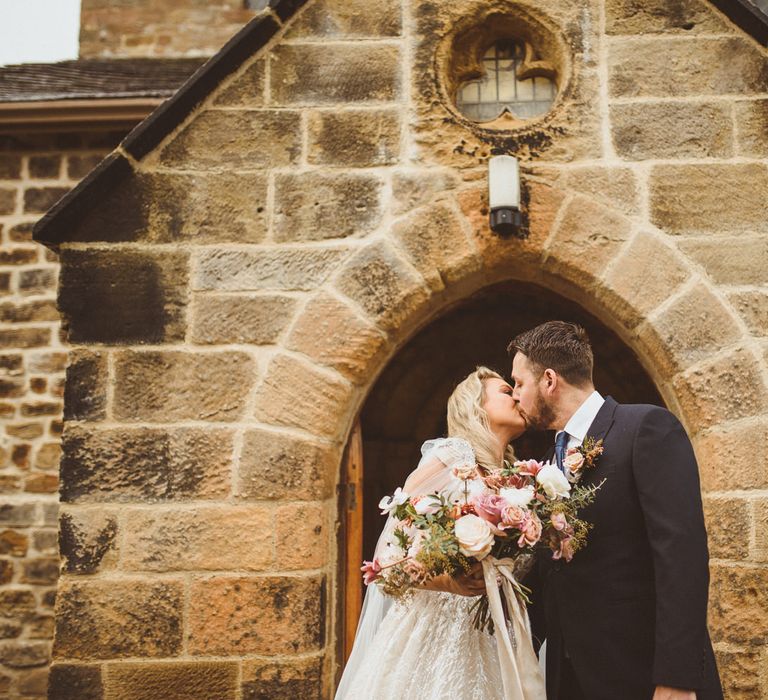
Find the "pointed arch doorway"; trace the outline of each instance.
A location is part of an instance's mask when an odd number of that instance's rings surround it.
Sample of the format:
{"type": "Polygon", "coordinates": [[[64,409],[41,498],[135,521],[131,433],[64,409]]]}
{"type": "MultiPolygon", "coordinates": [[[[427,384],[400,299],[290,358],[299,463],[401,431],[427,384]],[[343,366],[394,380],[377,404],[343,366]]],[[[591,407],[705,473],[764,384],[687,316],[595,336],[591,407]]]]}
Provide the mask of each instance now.
{"type": "MultiPolygon", "coordinates": [[[[370,559],[384,520],[377,507],[379,499],[401,485],[419,460],[422,441],[446,433],[445,414],[446,402],[456,384],[479,364],[487,365],[508,378],[511,364],[505,348],[515,334],[550,319],[572,320],[586,327],[595,353],[595,386],[604,395],[612,395],[618,402],[666,404],[632,349],[602,322],[578,304],[546,288],[527,282],[511,281],[488,287],[451,307],[420,330],[391,359],[369,393],[352,432],[345,453],[340,508],[343,515],[340,546],[343,618],[339,659],[347,659],[351,648],[364,593],[359,569],[362,558],[370,559]]],[[[549,433],[525,435],[514,443],[518,456],[541,457],[553,438],[549,433]]]]}

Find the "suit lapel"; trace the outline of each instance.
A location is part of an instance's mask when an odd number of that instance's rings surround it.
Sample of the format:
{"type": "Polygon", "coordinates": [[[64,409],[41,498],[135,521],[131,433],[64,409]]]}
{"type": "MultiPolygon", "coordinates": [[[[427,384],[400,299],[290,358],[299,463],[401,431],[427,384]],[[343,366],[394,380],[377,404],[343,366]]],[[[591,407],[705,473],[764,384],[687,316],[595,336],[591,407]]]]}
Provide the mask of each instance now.
{"type": "MultiPolygon", "coordinates": [[[[613,424],[615,412],[618,404],[611,396],[607,396],[586,434],[585,440],[590,437],[596,440],[605,439],[613,424]]],[[[585,484],[590,484],[595,481],[600,472],[601,460],[606,456],[603,455],[598,459],[596,468],[590,469],[584,474],[580,483],[585,484]]]]}

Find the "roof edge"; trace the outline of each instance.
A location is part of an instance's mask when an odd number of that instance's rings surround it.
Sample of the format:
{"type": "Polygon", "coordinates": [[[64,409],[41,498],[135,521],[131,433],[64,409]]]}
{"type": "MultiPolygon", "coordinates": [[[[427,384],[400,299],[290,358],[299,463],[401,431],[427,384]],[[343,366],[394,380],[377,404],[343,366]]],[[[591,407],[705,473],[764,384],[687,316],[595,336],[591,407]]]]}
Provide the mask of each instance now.
{"type": "Polygon", "coordinates": [[[757,7],[748,0],[710,0],[708,1],[724,14],[741,29],[751,36],[763,46],[768,48],[768,17],[757,7]]]}

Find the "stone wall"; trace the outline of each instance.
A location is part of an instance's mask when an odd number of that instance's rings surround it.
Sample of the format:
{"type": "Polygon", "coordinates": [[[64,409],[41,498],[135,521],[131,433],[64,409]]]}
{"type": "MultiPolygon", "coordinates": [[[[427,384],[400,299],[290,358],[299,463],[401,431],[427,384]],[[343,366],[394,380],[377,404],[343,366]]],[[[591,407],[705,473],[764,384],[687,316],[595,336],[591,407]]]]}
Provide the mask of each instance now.
{"type": "Polygon", "coordinates": [[[57,255],[31,240],[32,226],[49,207],[84,176],[119,139],[119,135],[0,135],[0,366],[0,592],[0,696],[12,698],[45,698],[53,632],[53,611],[59,568],[58,543],[58,474],[68,349],[63,337],[56,298],[59,267],[57,255]]]}
{"type": "Polygon", "coordinates": [[[199,109],[135,166],[136,175],[85,215],[62,250],[60,303],[74,348],[61,460],[62,577],[59,582],[51,689],[56,698],[328,698],[335,665],[338,600],[335,484],[347,433],[377,374],[414,332],[454,303],[495,282],[514,279],[537,283],[585,306],[638,354],[665,401],[684,421],[699,455],[712,554],[711,626],[729,698],[768,698],[768,544],[764,535],[768,498],[768,271],[766,124],[768,54],[704,2],[638,4],[624,0],[519,4],[561,33],[570,54],[569,81],[551,115],[514,134],[491,134],[460,121],[442,100],[434,57],[443,39],[464,16],[514,7],[508,2],[413,0],[317,0],[309,4],[272,45],[221,86],[199,109]],[[523,160],[525,239],[500,239],[487,230],[486,159],[495,148],[515,153],[523,160]]]}

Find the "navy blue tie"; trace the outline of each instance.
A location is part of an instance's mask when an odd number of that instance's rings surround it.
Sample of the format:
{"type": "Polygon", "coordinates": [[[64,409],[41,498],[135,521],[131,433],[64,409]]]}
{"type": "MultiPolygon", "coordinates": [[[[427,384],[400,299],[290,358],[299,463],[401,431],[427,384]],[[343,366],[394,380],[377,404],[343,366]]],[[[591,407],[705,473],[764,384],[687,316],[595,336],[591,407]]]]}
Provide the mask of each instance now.
{"type": "Polygon", "coordinates": [[[555,451],[556,463],[560,470],[564,472],[564,463],[569,435],[564,429],[557,434],[555,444],[555,451]]]}

